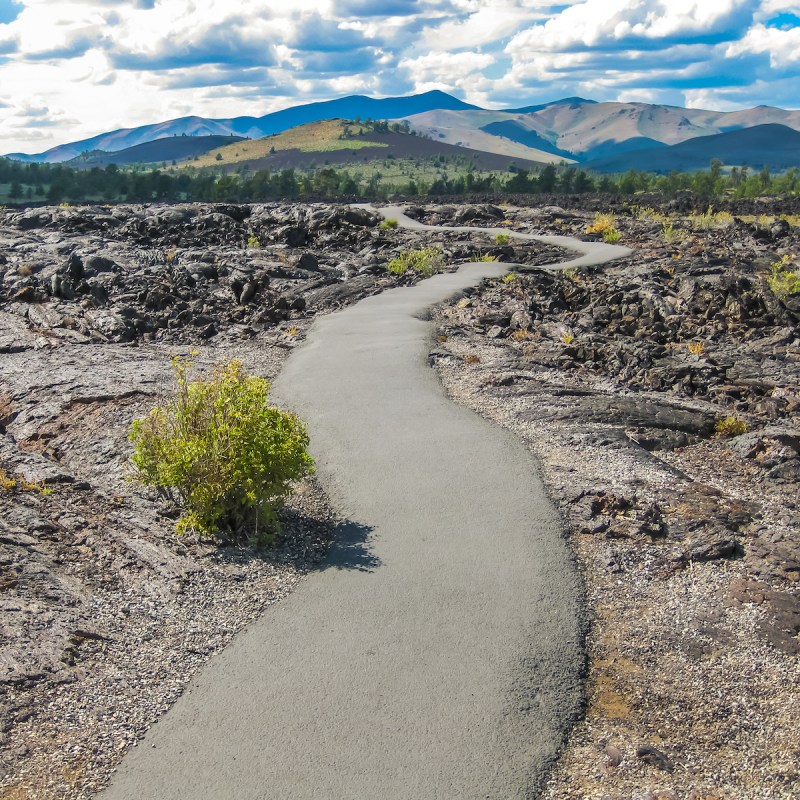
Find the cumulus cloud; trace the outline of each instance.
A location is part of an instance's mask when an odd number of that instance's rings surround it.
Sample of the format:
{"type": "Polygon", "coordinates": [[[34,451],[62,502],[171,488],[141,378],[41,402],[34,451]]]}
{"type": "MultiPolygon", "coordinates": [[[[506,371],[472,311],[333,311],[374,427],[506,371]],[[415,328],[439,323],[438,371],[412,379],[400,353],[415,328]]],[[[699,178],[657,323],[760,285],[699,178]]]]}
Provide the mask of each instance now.
{"type": "Polygon", "coordinates": [[[288,46],[299,51],[329,53],[344,52],[362,47],[366,42],[364,34],[358,30],[344,26],[335,20],[323,18],[320,14],[313,14],[302,20],[302,24],[297,25],[293,34],[287,42],[288,46]]]}
{"type": "Polygon", "coordinates": [[[640,100],[725,109],[763,103],[797,107],[797,80],[800,76],[800,4],[795,0],[429,0],[295,0],[283,4],[268,0],[97,0],[0,0],[0,148],[6,151],[31,149],[49,137],[52,145],[89,136],[114,128],[144,124],[188,114],[216,117],[264,114],[282,107],[354,93],[394,95],[437,88],[454,93],[469,102],[490,107],[515,107],[576,95],[602,100],[640,100]]]}

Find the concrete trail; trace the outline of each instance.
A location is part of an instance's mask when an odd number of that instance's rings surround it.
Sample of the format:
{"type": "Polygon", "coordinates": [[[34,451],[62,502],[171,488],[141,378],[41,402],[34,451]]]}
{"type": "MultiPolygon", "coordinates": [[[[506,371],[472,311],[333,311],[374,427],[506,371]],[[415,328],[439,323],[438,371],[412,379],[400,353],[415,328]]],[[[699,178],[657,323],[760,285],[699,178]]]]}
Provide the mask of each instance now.
{"type": "MultiPolygon", "coordinates": [[[[123,762],[104,799],[219,800],[419,800],[532,797],[579,707],[582,660],[579,589],[556,511],[546,498],[532,457],[514,436],[451,402],[426,362],[432,327],[421,318],[431,306],[486,278],[507,273],[508,264],[478,263],[376,296],[316,321],[305,344],[292,354],[274,388],[279,399],[307,419],[321,482],[344,515],[353,521],[321,570],[239,636],[201,671],[185,694],[123,762]]],[[[599,263],[627,251],[549,237],[599,263]]],[[[414,228],[395,207],[380,212],[414,228]]]]}

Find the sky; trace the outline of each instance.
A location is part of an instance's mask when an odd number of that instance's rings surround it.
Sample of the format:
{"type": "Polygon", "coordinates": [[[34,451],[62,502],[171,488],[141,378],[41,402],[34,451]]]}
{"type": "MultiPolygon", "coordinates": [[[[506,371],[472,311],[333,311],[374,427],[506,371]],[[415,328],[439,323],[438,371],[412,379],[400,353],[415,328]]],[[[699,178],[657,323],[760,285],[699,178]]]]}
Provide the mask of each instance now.
{"type": "Polygon", "coordinates": [[[395,96],[438,89],[485,108],[519,107],[574,96],[598,100],[655,102],[716,110],[733,110],[762,104],[800,109],[800,0],[447,0],[55,0],[0,0],[0,152],[35,152],[111,130],[156,122],[192,114],[209,117],[258,116],[290,106],[352,94],[395,96]]]}

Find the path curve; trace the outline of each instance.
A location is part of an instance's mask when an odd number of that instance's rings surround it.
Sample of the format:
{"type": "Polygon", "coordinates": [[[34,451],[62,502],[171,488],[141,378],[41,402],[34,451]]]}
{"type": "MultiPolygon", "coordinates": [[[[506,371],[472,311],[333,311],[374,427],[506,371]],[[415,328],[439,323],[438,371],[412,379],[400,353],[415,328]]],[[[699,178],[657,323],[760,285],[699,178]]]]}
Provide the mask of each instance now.
{"type": "MultiPolygon", "coordinates": [[[[509,264],[480,263],[365,299],[354,306],[316,320],[305,344],[292,354],[275,385],[275,394],[308,421],[320,480],[344,515],[371,529],[364,543],[362,529],[352,525],[333,549],[326,567],[247,629],[205,667],[173,708],[126,757],[105,800],[236,798],[240,800],[428,800],[532,797],[581,700],[580,590],[556,511],[546,498],[533,458],[517,438],[447,399],[427,359],[432,330],[423,317],[429,308],[486,278],[505,274],[509,264]]],[[[549,236],[542,239],[585,253],[570,264],[607,261],[628,251],[549,236]]],[[[396,207],[380,212],[416,228],[396,207]]]]}

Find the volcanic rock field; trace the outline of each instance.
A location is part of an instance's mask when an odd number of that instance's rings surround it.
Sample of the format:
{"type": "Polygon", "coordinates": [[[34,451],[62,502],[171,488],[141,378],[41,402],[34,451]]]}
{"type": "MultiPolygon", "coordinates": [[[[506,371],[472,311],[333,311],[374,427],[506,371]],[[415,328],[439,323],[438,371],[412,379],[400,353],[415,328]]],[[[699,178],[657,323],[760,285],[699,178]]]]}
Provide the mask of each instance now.
{"type": "Polygon", "coordinates": [[[800,297],[776,295],[768,280],[772,263],[800,252],[800,230],[773,208],[741,208],[723,221],[700,224],[692,203],[662,209],[670,224],[618,204],[615,222],[632,255],[604,266],[561,271],[540,267],[572,257],[558,247],[483,234],[480,226],[584,238],[602,199],[553,198],[539,206],[474,204],[409,206],[408,216],[427,224],[474,226],[474,232],[410,231],[381,224],[381,214],[361,208],[318,204],[45,207],[0,212],[0,798],[89,798],[106,783],[116,764],[180,695],[202,664],[318,567],[343,520],[313,478],[301,485],[282,513],[283,534],[268,551],[240,542],[214,543],[175,535],[176,508],[128,480],[129,423],[152,408],[171,388],[172,356],[191,358],[199,375],[236,357],[253,373],[272,379],[316,318],[421,276],[387,272],[387,263],[405,249],[440,247],[447,268],[485,256],[514,264],[506,278],[488,281],[434,310],[429,361],[452,399],[515,433],[536,455],[585,587],[587,610],[585,712],[566,742],[543,796],[712,800],[796,797],[800,789],[800,639],[800,297]]]}

